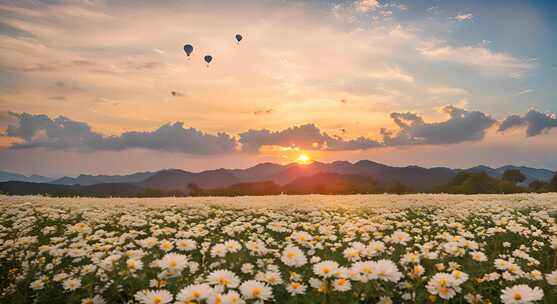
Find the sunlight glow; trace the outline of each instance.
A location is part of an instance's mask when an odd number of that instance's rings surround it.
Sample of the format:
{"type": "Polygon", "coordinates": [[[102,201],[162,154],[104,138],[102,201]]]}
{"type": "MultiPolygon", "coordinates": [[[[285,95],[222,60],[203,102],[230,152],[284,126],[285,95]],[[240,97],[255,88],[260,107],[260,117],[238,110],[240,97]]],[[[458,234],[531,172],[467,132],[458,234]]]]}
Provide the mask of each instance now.
{"type": "Polygon", "coordinates": [[[312,160],[310,156],[304,153],[303,153],[299,155],[295,161],[300,164],[308,164],[312,162],[312,160]]]}

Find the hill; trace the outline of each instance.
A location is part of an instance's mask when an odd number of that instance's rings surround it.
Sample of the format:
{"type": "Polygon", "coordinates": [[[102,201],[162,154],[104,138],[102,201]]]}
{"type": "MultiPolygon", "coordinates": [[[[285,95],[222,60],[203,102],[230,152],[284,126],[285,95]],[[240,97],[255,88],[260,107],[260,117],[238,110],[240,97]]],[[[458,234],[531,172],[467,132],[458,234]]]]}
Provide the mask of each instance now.
{"type": "Polygon", "coordinates": [[[0,171],[0,182],[13,181],[34,182],[38,182],[38,183],[51,181],[52,179],[53,178],[37,175],[32,175],[28,176],[16,173],[5,171],[0,171]]]}
{"type": "Polygon", "coordinates": [[[139,172],[134,174],[126,175],[90,175],[82,174],[75,178],[66,176],[49,182],[53,184],[68,185],[91,185],[105,183],[137,183],[143,181],[148,178],[154,175],[156,172],[139,172]]]}
{"type": "Polygon", "coordinates": [[[188,184],[194,183],[202,188],[218,188],[225,187],[242,182],[242,180],[236,176],[229,170],[223,169],[203,171],[204,172],[195,173],[174,169],[160,171],[138,184],[143,187],[168,191],[178,190],[188,192],[188,184]]]}

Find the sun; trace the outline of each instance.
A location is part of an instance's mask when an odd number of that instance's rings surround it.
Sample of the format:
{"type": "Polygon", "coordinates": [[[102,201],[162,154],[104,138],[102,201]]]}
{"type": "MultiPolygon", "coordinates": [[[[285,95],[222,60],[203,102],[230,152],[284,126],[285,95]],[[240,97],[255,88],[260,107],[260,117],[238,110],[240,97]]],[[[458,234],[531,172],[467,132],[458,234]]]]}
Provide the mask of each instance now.
{"type": "Polygon", "coordinates": [[[295,161],[300,164],[308,164],[312,162],[312,160],[310,156],[307,154],[303,153],[299,155],[295,161]]]}

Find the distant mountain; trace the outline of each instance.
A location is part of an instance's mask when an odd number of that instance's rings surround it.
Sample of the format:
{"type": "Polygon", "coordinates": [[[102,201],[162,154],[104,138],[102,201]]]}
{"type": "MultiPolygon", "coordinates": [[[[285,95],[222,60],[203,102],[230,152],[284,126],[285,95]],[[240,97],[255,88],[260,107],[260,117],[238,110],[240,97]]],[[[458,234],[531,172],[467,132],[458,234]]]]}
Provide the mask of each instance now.
{"type": "Polygon", "coordinates": [[[232,174],[241,180],[245,182],[256,182],[268,179],[268,177],[279,173],[280,172],[285,170],[286,166],[267,162],[268,163],[262,163],[246,169],[235,169],[229,170],[232,174]]]}
{"type": "Polygon", "coordinates": [[[11,195],[46,195],[60,197],[71,197],[75,196],[90,197],[135,197],[144,196],[147,190],[139,186],[123,183],[106,183],[86,186],[74,185],[64,185],[41,183],[36,183],[11,181],[0,183],[0,192],[11,195]]]}
{"type": "Polygon", "coordinates": [[[26,176],[21,174],[9,172],[7,171],[0,171],[0,182],[13,181],[34,182],[40,183],[43,182],[47,182],[51,180],[53,178],[38,175],[34,175],[26,176]]]}
{"type": "Polygon", "coordinates": [[[331,163],[323,163],[317,162],[307,165],[300,165],[296,164],[286,165],[285,170],[268,177],[267,179],[281,185],[287,184],[298,178],[310,176],[320,173],[336,173],[346,175],[354,175],[371,178],[380,184],[391,184],[397,182],[419,191],[426,191],[431,189],[435,186],[445,183],[457,174],[454,170],[447,168],[436,168],[428,169],[416,166],[400,167],[393,167],[374,162],[367,160],[364,160],[353,163],[343,161],[339,161],[331,163]]]}
{"type": "Polygon", "coordinates": [[[167,191],[175,190],[184,191],[188,191],[188,184],[193,183],[202,188],[220,188],[225,187],[242,182],[243,180],[234,175],[230,170],[224,169],[210,170],[197,173],[174,169],[169,170],[164,170],[157,172],[152,176],[141,182],[138,185],[149,188],[167,191]]]}
{"type": "Polygon", "coordinates": [[[126,175],[86,175],[82,174],[75,178],[71,177],[64,177],[51,181],[52,184],[69,185],[91,185],[103,183],[138,183],[147,179],[155,174],[155,172],[139,172],[134,174],[126,175]]]}
{"type": "Polygon", "coordinates": [[[515,169],[518,170],[528,178],[521,184],[526,185],[536,180],[545,181],[545,182],[550,181],[554,174],[554,172],[550,170],[546,169],[540,169],[523,166],[515,166],[509,165],[496,168],[492,168],[484,165],[473,167],[465,170],[465,171],[475,173],[484,172],[488,174],[489,176],[497,178],[501,178],[504,172],[507,170],[515,169]]]}
{"type": "Polygon", "coordinates": [[[315,162],[305,165],[294,163],[284,165],[269,163],[264,163],[245,169],[222,169],[193,172],[176,169],[163,170],[156,172],[141,172],[128,175],[80,175],[74,178],[65,177],[52,181],[45,177],[37,176],[26,176],[0,171],[0,181],[49,182],[48,186],[18,184],[17,189],[30,186],[32,193],[40,193],[44,187],[53,193],[60,191],[97,196],[95,191],[99,191],[99,195],[120,193],[125,196],[137,193],[150,192],[153,196],[163,193],[188,194],[191,189],[197,189],[198,193],[209,193],[205,190],[215,189],[211,193],[251,193],[255,196],[265,192],[274,193],[278,191],[290,193],[334,193],[367,193],[371,191],[384,191],[398,193],[405,193],[410,191],[429,192],[438,186],[447,184],[460,172],[464,171],[474,173],[485,172],[491,177],[500,178],[505,170],[517,169],[527,176],[527,180],[521,185],[526,185],[535,180],[549,181],[554,174],[551,170],[533,168],[522,166],[507,166],[496,168],[481,166],[465,169],[453,169],[441,167],[433,168],[425,168],[417,166],[394,167],[367,160],[362,160],[357,162],[339,161],[329,163],[315,162]],[[56,188],[52,185],[65,186],[79,185],[79,188],[56,188]],[[102,188],[85,188],[102,184],[102,188]],[[115,187],[113,192],[108,191],[109,187],[115,187]],[[375,184],[373,188],[370,180],[375,184]]]}

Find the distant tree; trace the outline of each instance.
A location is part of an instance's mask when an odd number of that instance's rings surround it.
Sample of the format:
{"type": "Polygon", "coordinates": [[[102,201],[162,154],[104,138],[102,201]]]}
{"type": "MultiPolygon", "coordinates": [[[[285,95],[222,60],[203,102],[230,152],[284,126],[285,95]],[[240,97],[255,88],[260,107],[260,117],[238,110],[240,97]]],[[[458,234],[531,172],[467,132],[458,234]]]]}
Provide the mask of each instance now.
{"type": "Polygon", "coordinates": [[[472,173],[461,172],[456,175],[450,183],[436,187],[435,187],[434,192],[441,193],[468,194],[483,194],[506,193],[515,193],[524,192],[524,188],[517,186],[514,182],[501,180],[491,177],[486,172],[472,173]]]}
{"type": "Polygon", "coordinates": [[[502,180],[507,181],[513,182],[514,183],[520,183],[526,180],[526,176],[519,171],[521,170],[515,169],[510,169],[508,170],[507,170],[503,173],[502,180]]]}
{"type": "Polygon", "coordinates": [[[466,171],[461,171],[454,177],[450,184],[455,185],[459,185],[461,184],[469,178],[474,173],[464,172],[466,171]]]}
{"type": "Polygon", "coordinates": [[[541,193],[542,192],[546,192],[550,191],[551,185],[550,187],[549,183],[538,180],[535,180],[529,184],[528,189],[533,192],[537,192],[541,193]]]}
{"type": "Polygon", "coordinates": [[[388,186],[387,185],[386,191],[387,193],[398,194],[408,194],[413,192],[413,190],[409,187],[405,185],[398,181],[396,181],[388,186]]]}
{"type": "Polygon", "coordinates": [[[189,191],[189,195],[192,196],[202,196],[204,193],[203,189],[200,188],[197,184],[193,183],[189,183],[187,186],[187,190],[189,191]]]}
{"type": "Polygon", "coordinates": [[[557,173],[556,171],[553,177],[550,182],[550,183],[552,190],[557,192],[557,173]]]}

